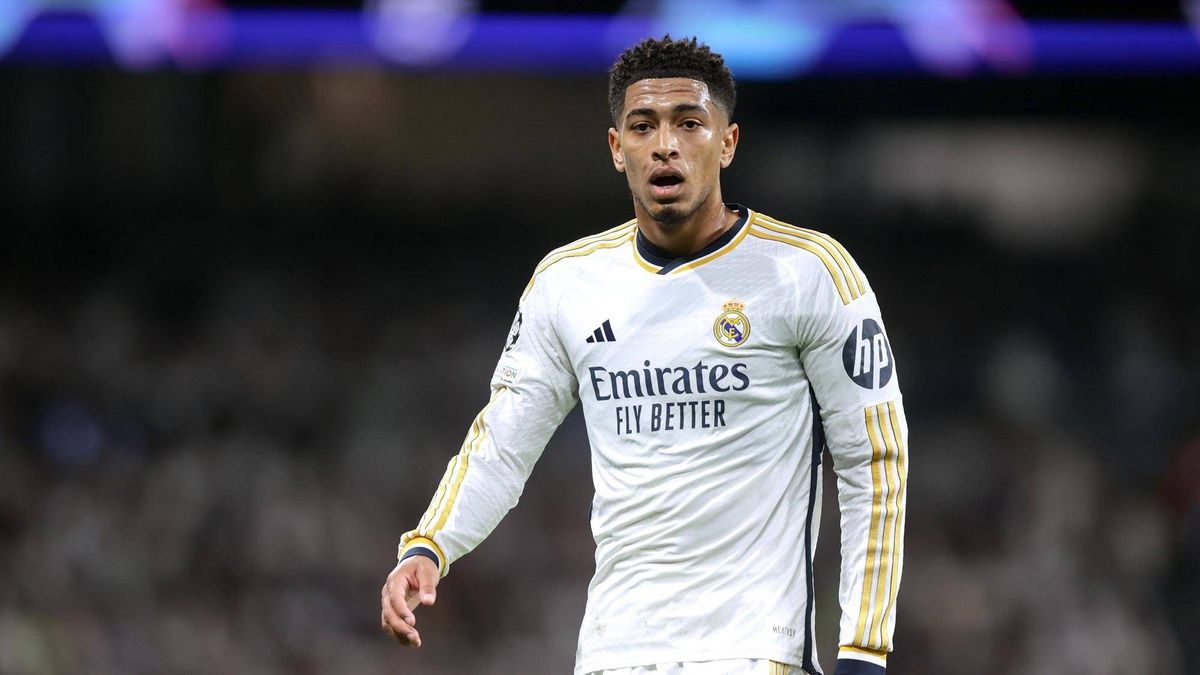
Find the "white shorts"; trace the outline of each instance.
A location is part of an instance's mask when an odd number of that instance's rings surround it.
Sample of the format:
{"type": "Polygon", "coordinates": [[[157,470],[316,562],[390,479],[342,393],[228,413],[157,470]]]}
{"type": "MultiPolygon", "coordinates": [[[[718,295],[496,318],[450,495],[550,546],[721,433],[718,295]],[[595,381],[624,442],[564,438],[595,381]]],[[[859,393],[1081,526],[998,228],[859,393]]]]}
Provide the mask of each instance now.
{"type": "Polygon", "coordinates": [[[804,671],[800,667],[765,659],[727,659],[708,661],[667,663],[594,671],[586,675],[803,675],[804,671]]]}

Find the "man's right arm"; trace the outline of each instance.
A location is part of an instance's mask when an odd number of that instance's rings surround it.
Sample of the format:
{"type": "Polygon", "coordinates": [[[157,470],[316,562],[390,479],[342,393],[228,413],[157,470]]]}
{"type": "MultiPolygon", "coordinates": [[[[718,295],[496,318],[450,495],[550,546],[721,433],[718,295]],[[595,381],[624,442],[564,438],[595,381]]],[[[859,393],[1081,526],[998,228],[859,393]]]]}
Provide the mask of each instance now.
{"type": "MultiPolygon", "coordinates": [[[[474,419],[458,454],[453,457],[418,526],[402,535],[398,556],[400,561],[384,588],[385,630],[389,588],[394,578],[409,580],[393,588],[389,595],[397,617],[403,619],[416,607],[402,600],[415,587],[422,596],[420,569],[437,573],[432,583],[447,573],[450,564],[473,549],[489,535],[507,511],[515,505],[536,460],[557,427],[576,402],[577,382],[554,325],[558,299],[552,296],[550,284],[539,278],[524,295],[492,380],[490,401],[474,419]]],[[[393,625],[391,631],[401,637],[414,630],[408,625],[393,625]]]]}

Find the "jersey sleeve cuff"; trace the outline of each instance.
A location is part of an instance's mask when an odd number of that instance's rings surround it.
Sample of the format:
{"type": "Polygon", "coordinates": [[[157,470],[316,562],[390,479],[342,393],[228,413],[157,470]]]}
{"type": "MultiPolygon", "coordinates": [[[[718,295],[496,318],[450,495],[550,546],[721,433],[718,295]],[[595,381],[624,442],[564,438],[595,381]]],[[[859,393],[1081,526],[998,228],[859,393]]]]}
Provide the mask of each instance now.
{"type": "Polygon", "coordinates": [[[448,565],[446,557],[438,545],[431,539],[423,537],[414,537],[400,545],[397,556],[399,561],[417,555],[421,555],[434,561],[437,565],[442,578],[448,573],[448,565]]]}
{"type": "Polygon", "coordinates": [[[887,652],[875,650],[871,650],[848,646],[842,646],[839,651],[837,664],[835,670],[835,675],[886,675],[886,666],[887,652]]]}

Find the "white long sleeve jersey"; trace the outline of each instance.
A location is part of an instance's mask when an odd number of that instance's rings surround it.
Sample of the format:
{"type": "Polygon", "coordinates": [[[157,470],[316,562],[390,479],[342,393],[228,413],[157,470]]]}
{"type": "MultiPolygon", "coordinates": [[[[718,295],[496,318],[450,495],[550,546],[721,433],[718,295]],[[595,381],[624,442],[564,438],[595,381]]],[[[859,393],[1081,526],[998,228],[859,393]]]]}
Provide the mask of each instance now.
{"type": "Polygon", "coordinates": [[[821,673],[814,650],[813,553],[820,519],[822,447],[827,444],[837,473],[842,525],[839,658],[855,663],[847,672],[883,672],[891,641],[901,572],[907,471],[907,428],[893,359],[874,292],[849,253],[828,235],[792,226],[733,204],[742,217],[722,236],[696,255],[670,259],[641,236],[634,221],[555,250],[539,264],[519,304],[518,313],[491,382],[492,397],[476,418],[417,527],[402,536],[401,556],[418,549],[447,567],[480,543],[517,502],[523,485],[553,432],[578,399],[582,401],[590,443],[595,495],[591,517],[596,563],[579,637],[575,673],[655,663],[736,658],[772,659],[821,673]]]}

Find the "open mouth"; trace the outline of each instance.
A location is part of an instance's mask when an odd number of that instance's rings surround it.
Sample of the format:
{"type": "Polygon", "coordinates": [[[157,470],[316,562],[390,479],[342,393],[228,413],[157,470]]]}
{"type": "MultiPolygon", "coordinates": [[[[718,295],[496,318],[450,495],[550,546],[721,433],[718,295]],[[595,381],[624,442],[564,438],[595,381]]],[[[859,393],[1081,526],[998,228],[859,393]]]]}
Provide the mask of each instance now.
{"type": "Polygon", "coordinates": [[[651,184],[652,184],[658,187],[670,187],[680,184],[684,181],[681,177],[672,175],[664,175],[651,180],[651,184]]]}
{"type": "Polygon", "coordinates": [[[670,200],[678,197],[681,190],[681,186],[684,180],[681,176],[669,173],[654,177],[649,181],[651,186],[651,192],[656,199],[661,200],[670,200]]]}

